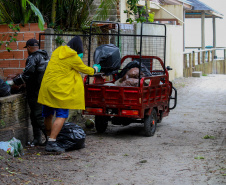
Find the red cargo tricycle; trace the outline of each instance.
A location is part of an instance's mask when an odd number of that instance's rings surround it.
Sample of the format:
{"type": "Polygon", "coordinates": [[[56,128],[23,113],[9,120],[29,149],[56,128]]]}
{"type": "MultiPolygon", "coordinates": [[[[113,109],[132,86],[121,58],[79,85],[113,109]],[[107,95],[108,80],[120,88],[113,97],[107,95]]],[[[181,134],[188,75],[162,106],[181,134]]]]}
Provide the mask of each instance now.
{"type": "MultiPolygon", "coordinates": [[[[169,75],[168,70],[172,70],[169,66],[165,67],[166,37],[166,26],[163,24],[143,23],[135,27],[133,25],[126,29],[118,23],[106,22],[92,22],[91,27],[95,24],[95,28],[98,28],[98,32],[92,31],[97,29],[90,28],[90,46],[89,51],[102,44],[104,39],[104,44],[108,43],[112,43],[120,48],[121,56],[121,67],[119,71],[123,69],[124,63],[128,63],[134,61],[139,61],[139,74],[137,86],[122,86],[117,84],[116,74],[113,74],[109,77],[102,73],[91,76],[87,75],[84,79],[85,95],[85,109],[83,112],[84,115],[95,115],[95,127],[98,133],[104,133],[110,120],[113,125],[128,125],[132,123],[144,123],[144,131],[146,136],[153,136],[156,130],[157,123],[162,121],[163,117],[168,116],[169,112],[176,107],[177,101],[177,91],[169,80],[169,75]],[[143,64],[150,72],[150,76],[142,76],[141,73],[142,73],[141,68],[143,64]],[[170,99],[174,103],[170,106],[170,99]],[[96,41],[92,40],[92,37],[95,37],[96,41]],[[94,42],[97,45],[93,46],[94,42]]],[[[89,65],[91,64],[90,57],[90,51],[89,54],[89,65]]]]}

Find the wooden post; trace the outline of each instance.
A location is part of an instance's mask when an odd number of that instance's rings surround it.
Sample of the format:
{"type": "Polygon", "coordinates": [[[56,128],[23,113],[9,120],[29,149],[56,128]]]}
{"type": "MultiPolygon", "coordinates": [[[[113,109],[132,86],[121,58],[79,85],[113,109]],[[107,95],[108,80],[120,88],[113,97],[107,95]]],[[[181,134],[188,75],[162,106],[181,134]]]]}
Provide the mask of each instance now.
{"type": "Polygon", "coordinates": [[[207,61],[209,64],[210,60],[210,51],[208,51],[208,61],[207,61]]]}
{"type": "Polygon", "coordinates": [[[188,76],[191,77],[192,75],[192,55],[193,54],[189,53],[189,72],[188,76]]]}
{"type": "Polygon", "coordinates": [[[214,50],[213,48],[212,53],[211,61],[213,61],[215,57],[214,58],[215,54],[215,48],[214,50]]]}
{"type": "Polygon", "coordinates": [[[184,54],[184,69],[186,69],[188,67],[187,62],[187,54],[184,54]]]}
{"type": "Polygon", "coordinates": [[[226,74],[226,49],[224,49],[224,74],[226,74]]]}
{"type": "Polygon", "coordinates": [[[198,53],[198,65],[200,65],[200,60],[201,62],[200,58],[201,54],[200,56],[200,50],[198,53]]]}
{"type": "Polygon", "coordinates": [[[183,72],[183,76],[186,77],[188,77],[187,70],[188,70],[187,59],[187,54],[184,54],[184,67],[182,68],[184,68],[183,72]]]}
{"type": "Polygon", "coordinates": [[[202,51],[202,62],[204,65],[205,61],[206,51],[202,51]]]}
{"type": "Polygon", "coordinates": [[[192,55],[193,55],[192,58],[192,71],[196,70],[195,69],[195,52],[193,50],[192,55]]]}

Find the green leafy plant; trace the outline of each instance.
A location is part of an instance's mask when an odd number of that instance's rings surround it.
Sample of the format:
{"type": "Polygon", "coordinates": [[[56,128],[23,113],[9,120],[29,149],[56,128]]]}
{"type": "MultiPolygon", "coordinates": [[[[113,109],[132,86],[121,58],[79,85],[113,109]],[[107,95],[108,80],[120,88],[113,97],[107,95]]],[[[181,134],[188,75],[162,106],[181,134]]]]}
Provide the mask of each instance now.
{"type": "Polygon", "coordinates": [[[1,119],[0,124],[1,127],[5,127],[6,126],[6,122],[5,124],[4,120],[1,119]]]}
{"type": "MultiPolygon", "coordinates": [[[[29,22],[38,22],[40,30],[43,30],[44,28],[44,23],[45,25],[44,19],[40,11],[39,10],[31,1],[27,0],[8,1],[4,0],[0,0],[0,23],[3,24],[9,24],[10,22],[19,23],[25,24],[29,22]],[[26,6],[29,5],[31,6],[26,6]]],[[[32,1],[36,2],[34,0],[32,1]]]]}
{"type": "MultiPolygon", "coordinates": [[[[62,45],[64,42],[65,44],[65,42],[62,37],[58,36],[57,36],[55,40],[55,41],[57,45],[58,46],[62,45]]],[[[55,29],[55,33],[60,34],[64,33],[63,32],[63,30],[59,28],[61,27],[59,26],[55,29]]]]}
{"type": "Polygon", "coordinates": [[[7,26],[14,32],[13,35],[8,34],[10,33],[3,34],[2,40],[1,39],[0,46],[1,49],[1,46],[5,44],[5,47],[8,52],[10,52],[12,50],[10,46],[10,43],[15,42],[17,41],[16,37],[17,37],[19,31],[20,33],[20,29],[19,25],[15,25],[12,23],[11,23],[7,26]],[[4,40],[8,40],[8,38],[10,38],[9,41],[3,42],[5,41],[1,41],[3,40],[3,36],[5,38],[4,40]]]}
{"type": "MultiPolygon", "coordinates": [[[[43,31],[44,30],[44,26],[45,22],[41,13],[39,10],[34,4],[27,0],[22,0],[22,4],[23,10],[26,10],[26,2],[30,5],[31,9],[35,14],[38,18],[38,25],[40,29],[41,30],[43,31]]],[[[29,12],[28,14],[24,14],[28,16],[29,16],[29,12]]],[[[26,18],[26,21],[30,19],[26,18]]]]}
{"type": "Polygon", "coordinates": [[[134,21],[141,22],[141,23],[144,22],[153,22],[154,20],[155,13],[154,12],[148,13],[149,10],[150,9],[145,6],[141,7],[137,7],[138,1],[140,0],[127,0],[128,8],[127,10],[124,10],[124,13],[127,13],[128,19],[127,18],[126,22],[133,23],[134,21]],[[135,16],[135,20],[129,16],[133,15],[135,16]]]}
{"type": "Polygon", "coordinates": [[[204,139],[216,139],[214,138],[216,137],[207,135],[202,138],[204,139]]]}
{"type": "Polygon", "coordinates": [[[194,159],[205,159],[205,158],[201,156],[196,156],[198,157],[194,157],[194,159]]]}
{"type": "Polygon", "coordinates": [[[116,6],[119,1],[120,0],[101,0],[101,3],[96,11],[94,17],[93,15],[93,20],[97,20],[104,21],[108,18],[109,12],[110,11],[109,7],[116,7],[116,6]]]}

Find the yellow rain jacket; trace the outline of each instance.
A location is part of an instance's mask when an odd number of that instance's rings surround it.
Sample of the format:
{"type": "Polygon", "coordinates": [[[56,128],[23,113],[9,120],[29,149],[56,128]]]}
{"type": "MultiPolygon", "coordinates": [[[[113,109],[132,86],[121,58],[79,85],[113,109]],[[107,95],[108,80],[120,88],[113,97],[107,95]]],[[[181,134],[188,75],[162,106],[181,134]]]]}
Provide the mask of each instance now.
{"type": "Polygon", "coordinates": [[[79,72],[91,75],[95,74],[94,73],[94,69],[85,65],[78,55],[76,51],[67,46],[60,46],[53,52],[50,60],[46,69],[41,85],[38,98],[38,103],[49,106],[54,108],[73,109],[80,109],[84,110],[85,108],[84,90],[83,81],[81,76],[79,72]]]}

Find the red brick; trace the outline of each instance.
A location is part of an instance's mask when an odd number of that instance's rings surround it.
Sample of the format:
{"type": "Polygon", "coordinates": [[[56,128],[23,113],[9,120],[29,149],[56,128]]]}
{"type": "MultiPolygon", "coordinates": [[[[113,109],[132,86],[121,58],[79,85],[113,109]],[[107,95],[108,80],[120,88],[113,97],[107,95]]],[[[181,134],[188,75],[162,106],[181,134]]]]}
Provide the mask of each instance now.
{"type": "Polygon", "coordinates": [[[0,76],[3,80],[7,80],[6,79],[4,76],[3,69],[0,69],[0,76]]]}
{"type": "Polygon", "coordinates": [[[28,58],[28,52],[25,52],[24,50],[24,59],[28,58]]]}
{"type": "Polygon", "coordinates": [[[4,33],[2,34],[1,35],[0,40],[3,41],[8,41],[12,38],[10,36],[14,35],[11,33],[4,33]]]}
{"type": "Polygon", "coordinates": [[[20,29],[20,33],[21,32],[31,31],[30,30],[29,24],[23,24],[25,25],[19,24],[20,29]]]}
{"type": "Polygon", "coordinates": [[[17,41],[23,41],[24,39],[24,33],[18,33],[17,37],[16,35],[15,37],[17,41]]]}
{"type": "Polygon", "coordinates": [[[19,68],[20,66],[19,67],[20,61],[18,60],[10,60],[9,63],[9,67],[14,68],[19,68]]]}
{"type": "Polygon", "coordinates": [[[45,43],[44,41],[41,41],[40,45],[40,49],[44,49],[45,43]]]}
{"type": "Polygon", "coordinates": [[[6,39],[7,33],[1,33],[0,36],[0,41],[5,41],[6,39]]]}
{"type": "MultiPolygon", "coordinates": [[[[12,30],[14,29],[12,29],[8,28],[8,32],[16,32],[12,30]]],[[[13,28],[14,27],[17,25],[20,25],[18,24],[13,24],[13,28]]]]}
{"type": "Polygon", "coordinates": [[[10,65],[10,60],[1,60],[0,63],[0,68],[8,68],[10,65]]]}
{"type": "MultiPolygon", "coordinates": [[[[35,33],[35,36],[36,40],[39,40],[39,34],[41,33],[45,33],[43,32],[37,32],[39,33],[35,33]]],[[[42,35],[41,38],[42,39],[44,40],[45,39],[45,35],[42,35]]]]}
{"type": "Polygon", "coordinates": [[[20,68],[25,68],[26,64],[26,60],[20,60],[20,68]]]}
{"type": "Polygon", "coordinates": [[[5,77],[9,76],[13,74],[14,76],[14,74],[18,74],[22,73],[24,69],[20,69],[22,68],[18,69],[5,69],[3,70],[4,76],[5,77]]]}
{"type": "Polygon", "coordinates": [[[18,48],[18,43],[16,42],[11,42],[9,45],[9,47],[13,50],[17,50],[18,48]]]}
{"type": "Polygon", "coordinates": [[[35,34],[34,36],[34,32],[27,32],[25,33],[24,34],[24,40],[26,41],[30,39],[34,38],[35,34]]]}
{"type": "Polygon", "coordinates": [[[30,23],[30,31],[41,31],[39,27],[38,28],[38,23],[30,23]]]}
{"type": "Polygon", "coordinates": [[[14,59],[24,59],[24,51],[12,51],[14,56],[14,59]]]}
{"type": "Polygon", "coordinates": [[[26,41],[22,42],[18,42],[18,49],[21,50],[27,50],[27,48],[23,48],[26,46],[26,41]]]}
{"type": "Polygon", "coordinates": [[[0,32],[8,32],[8,25],[0,25],[0,32]]]}
{"type": "MultiPolygon", "coordinates": [[[[8,47],[9,47],[13,50],[17,50],[18,46],[17,48],[17,42],[12,42],[10,43],[9,43],[8,47]]],[[[2,50],[6,50],[6,44],[4,43],[1,47],[0,49],[2,50]]]]}
{"type": "Polygon", "coordinates": [[[9,40],[13,37],[14,38],[17,40],[23,40],[23,33],[18,33],[18,35],[16,36],[14,36],[14,33],[6,33],[4,34],[0,34],[0,41],[11,41],[9,40]],[[12,37],[10,37],[11,35],[12,37]]]}
{"type": "Polygon", "coordinates": [[[0,52],[0,59],[13,59],[13,52],[11,51],[12,52],[4,51],[2,52],[0,52]]]}

